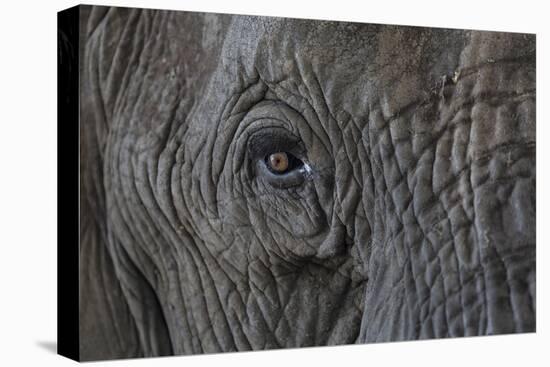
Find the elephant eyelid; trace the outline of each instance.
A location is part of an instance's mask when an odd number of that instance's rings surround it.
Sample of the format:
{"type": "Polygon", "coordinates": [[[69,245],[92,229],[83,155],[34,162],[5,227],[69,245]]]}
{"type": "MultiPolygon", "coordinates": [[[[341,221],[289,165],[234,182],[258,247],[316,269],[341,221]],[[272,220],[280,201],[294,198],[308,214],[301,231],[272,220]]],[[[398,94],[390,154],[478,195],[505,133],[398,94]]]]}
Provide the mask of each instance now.
{"type": "Polygon", "coordinates": [[[287,152],[299,159],[305,155],[305,150],[300,139],[284,129],[280,128],[271,128],[253,134],[248,140],[248,151],[250,159],[253,160],[262,159],[268,155],[278,152],[287,152]]]}

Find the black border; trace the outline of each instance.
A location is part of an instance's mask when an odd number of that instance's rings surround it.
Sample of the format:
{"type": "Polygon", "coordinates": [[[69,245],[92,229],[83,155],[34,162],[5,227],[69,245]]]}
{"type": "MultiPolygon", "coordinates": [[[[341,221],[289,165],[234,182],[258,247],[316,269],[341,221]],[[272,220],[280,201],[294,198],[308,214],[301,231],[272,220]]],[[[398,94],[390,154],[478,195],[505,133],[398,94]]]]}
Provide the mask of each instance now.
{"type": "Polygon", "coordinates": [[[79,31],[80,7],[76,6],[57,13],[58,45],[57,60],[57,111],[58,115],[57,130],[57,172],[57,193],[58,197],[57,232],[58,237],[57,250],[58,267],[57,272],[57,350],[58,354],[76,360],[80,360],[79,349],[79,168],[79,31]]]}

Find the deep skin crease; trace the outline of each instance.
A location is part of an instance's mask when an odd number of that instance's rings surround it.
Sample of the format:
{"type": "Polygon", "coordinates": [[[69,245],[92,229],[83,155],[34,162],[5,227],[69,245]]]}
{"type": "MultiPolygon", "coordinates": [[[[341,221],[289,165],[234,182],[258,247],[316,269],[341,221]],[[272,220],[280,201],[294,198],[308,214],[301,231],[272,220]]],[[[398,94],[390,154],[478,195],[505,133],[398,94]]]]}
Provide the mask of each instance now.
{"type": "Polygon", "coordinates": [[[83,360],[359,343],[535,331],[535,37],[531,35],[257,17],[82,6],[81,171],[81,356],[83,360]],[[296,158],[293,170],[279,176],[266,169],[265,156],[284,151],[296,158]]]}

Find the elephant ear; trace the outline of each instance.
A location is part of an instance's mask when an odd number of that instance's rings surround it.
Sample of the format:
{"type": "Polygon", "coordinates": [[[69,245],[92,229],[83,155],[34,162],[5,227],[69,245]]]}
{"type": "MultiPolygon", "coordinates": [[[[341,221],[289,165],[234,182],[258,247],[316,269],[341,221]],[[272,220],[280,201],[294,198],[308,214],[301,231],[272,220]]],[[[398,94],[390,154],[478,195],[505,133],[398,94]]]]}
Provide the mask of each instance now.
{"type": "Polygon", "coordinates": [[[171,345],[163,314],[153,290],[139,270],[132,262],[112,234],[107,218],[106,196],[104,182],[104,152],[110,125],[112,98],[117,93],[110,86],[116,85],[117,72],[109,75],[109,86],[102,78],[105,65],[113,66],[114,51],[104,44],[121,44],[115,39],[117,32],[108,33],[103,24],[110,24],[110,28],[117,30],[116,23],[126,21],[133,9],[119,9],[104,7],[80,6],[80,73],[81,77],[80,96],[80,291],[79,298],[80,360],[90,360],[167,355],[172,353],[171,345]]]}

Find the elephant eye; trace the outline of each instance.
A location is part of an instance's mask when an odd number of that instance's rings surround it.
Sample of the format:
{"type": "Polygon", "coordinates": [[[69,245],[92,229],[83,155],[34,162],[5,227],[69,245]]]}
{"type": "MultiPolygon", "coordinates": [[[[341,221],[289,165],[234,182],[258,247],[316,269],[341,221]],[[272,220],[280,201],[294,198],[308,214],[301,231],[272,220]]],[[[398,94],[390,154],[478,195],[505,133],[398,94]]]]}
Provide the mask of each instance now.
{"type": "Polygon", "coordinates": [[[257,165],[256,174],[268,183],[275,188],[282,189],[301,185],[306,177],[311,171],[308,165],[303,162],[294,155],[286,151],[279,151],[267,154],[261,159],[257,160],[257,165]]]}
{"type": "Polygon", "coordinates": [[[268,169],[273,173],[277,175],[281,175],[298,168],[302,167],[304,163],[289,152],[274,152],[276,153],[268,154],[265,158],[265,163],[268,169]]]}
{"type": "Polygon", "coordinates": [[[273,127],[260,130],[255,133],[247,141],[249,157],[251,161],[255,176],[262,181],[277,189],[284,189],[301,185],[307,177],[311,177],[312,170],[308,164],[303,161],[307,155],[305,148],[300,139],[285,129],[278,127],[273,127]]]}

